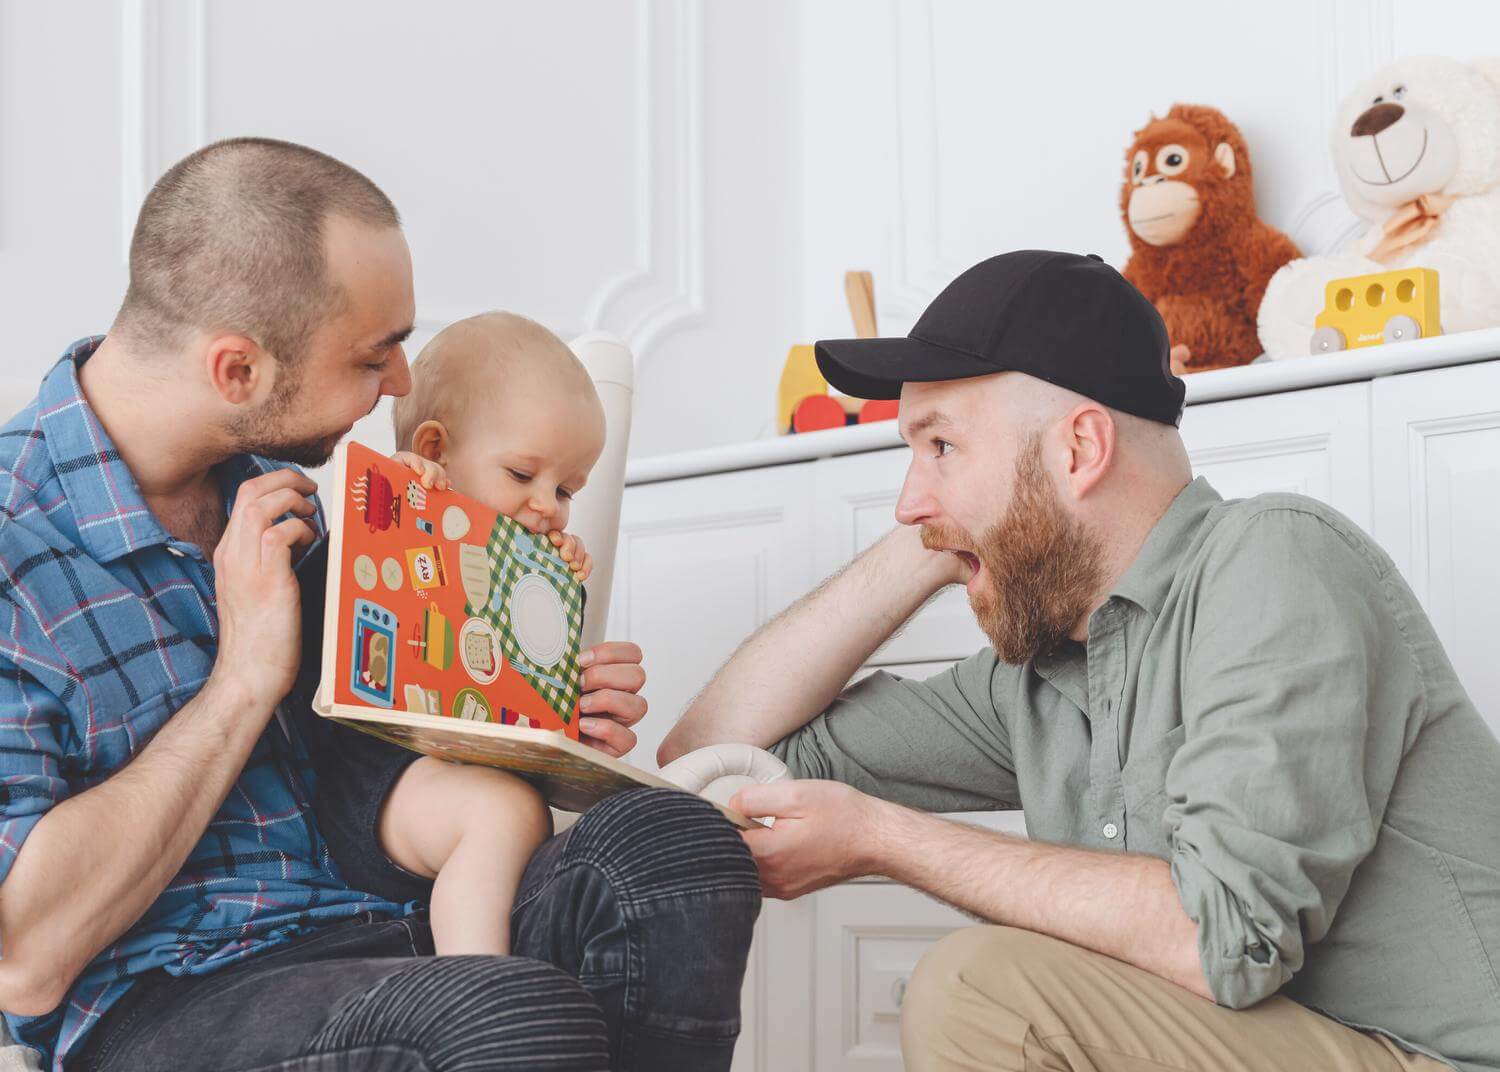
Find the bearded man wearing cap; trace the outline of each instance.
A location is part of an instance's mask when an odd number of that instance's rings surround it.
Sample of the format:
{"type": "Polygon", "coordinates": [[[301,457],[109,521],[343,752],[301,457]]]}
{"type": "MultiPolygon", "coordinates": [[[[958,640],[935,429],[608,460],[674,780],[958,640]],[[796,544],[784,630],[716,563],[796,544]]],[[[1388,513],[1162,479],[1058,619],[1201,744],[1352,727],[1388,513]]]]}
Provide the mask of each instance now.
{"type": "Polygon", "coordinates": [[[880,874],[925,891],[989,924],[952,933],[924,958],[906,990],[901,1031],[908,1070],[1500,1070],[1500,746],[1465,694],[1424,611],[1387,556],[1355,524],[1322,503],[1289,493],[1226,501],[1192,471],[1178,428],[1185,387],[1169,370],[1166,331],[1151,304],[1099,258],[1025,250],[992,258],[965,272],[935,299],[907,338],[819,342],[818,363],[832,385],[861,398],[901,398],[901,433],[913,452],[892,532],[751,638],[713,679],[660,748],[663,763],[702,746],[737,741],[772,749],[799,778],[743,790],[733,805],[776,825],[747,835],[767,893],[788,899],[860,875],[880,874]],[[878,673],[844,689],[852,673],[941,587],[962,582],[992,647],[925,681],[878,673]],[[1031,841],[969,827],[925,813],[1024,808],[1031,841]]]}

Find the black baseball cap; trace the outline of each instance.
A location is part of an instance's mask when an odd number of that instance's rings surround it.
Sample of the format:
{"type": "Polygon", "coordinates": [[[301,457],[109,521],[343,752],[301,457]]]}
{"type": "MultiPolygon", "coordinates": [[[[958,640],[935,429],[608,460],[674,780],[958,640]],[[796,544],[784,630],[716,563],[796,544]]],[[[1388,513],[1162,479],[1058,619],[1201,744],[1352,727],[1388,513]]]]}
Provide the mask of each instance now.
{"type": "Polygon", "coordinates": [[[1167,329],[1155,308],[1131,283],[1097,256],[1025,249],[992,257],[964,271],[932,301],[906,338],[820,340],[815,347],[818,366],[831,386],[860,399],[899,399],[903,383],[954,380],[1010,371],[1029,374],[1124,412],[1175,426],[1181,419],[1185,383],[1170,371],[1167,329]]]}

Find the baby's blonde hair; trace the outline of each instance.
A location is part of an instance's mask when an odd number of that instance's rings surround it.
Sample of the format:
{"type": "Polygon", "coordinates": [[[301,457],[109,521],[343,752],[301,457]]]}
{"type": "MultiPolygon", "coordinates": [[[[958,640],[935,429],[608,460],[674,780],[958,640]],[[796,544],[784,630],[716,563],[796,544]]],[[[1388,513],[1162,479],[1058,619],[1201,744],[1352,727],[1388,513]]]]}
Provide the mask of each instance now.
{"type": "Polygon", "coordinates": [[[397,450],[411,450],[413,434],[424,421],[438,420],[452,435],[468,417],[473,406],[494,402],[498,394],[512,388],[540,387],[598,398],[589,373],[565,343],[541,324],[511,312],[493,311],[466,318],[443,329],[425,346],[412,366],[413,385],[409,393],[394,400],[393,415],[397,450]]]}

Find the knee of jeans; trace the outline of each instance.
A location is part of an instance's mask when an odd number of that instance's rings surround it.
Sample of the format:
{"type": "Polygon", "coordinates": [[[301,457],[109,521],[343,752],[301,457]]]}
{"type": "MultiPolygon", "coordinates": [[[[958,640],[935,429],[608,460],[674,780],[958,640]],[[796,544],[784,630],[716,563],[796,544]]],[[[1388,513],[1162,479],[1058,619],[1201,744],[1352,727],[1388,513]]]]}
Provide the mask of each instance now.
{"type": "Polygon", "coordinates": [[[590,809],[569,832],[563,863],[588,863],[607,875],[621,901],[644,901],[662,897],[728,896],[753,902],[758,912],[760,885],[754,862],[737,828],[709,802],[680,790],[645,788],[613,796],[590,809]]]}
{"type": "Polygon", "coordinates": [[[476,1061],[504,1058],[575,1072],[603,1072],[608,1066],[607,1036],[603,1015],[597,1003],[571,975],[547,963],[516,957],[456,956],[418,958],[400,967],[344,1006],[313,1039],[307,1052],[317,1055],[361,1052],[382,1048],[406,1051],[422,1068],[437,1072],[473,1067],[476,1061]]]}

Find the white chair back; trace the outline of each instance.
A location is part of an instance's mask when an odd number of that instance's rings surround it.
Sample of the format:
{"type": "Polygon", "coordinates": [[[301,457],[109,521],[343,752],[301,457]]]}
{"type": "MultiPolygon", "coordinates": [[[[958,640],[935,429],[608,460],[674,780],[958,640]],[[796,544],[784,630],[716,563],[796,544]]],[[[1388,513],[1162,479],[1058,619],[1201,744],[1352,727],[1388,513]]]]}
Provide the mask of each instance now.
{"type": "Polygon", "coordinates": [[[582,643],[586,648],[605,640],[631,424],[634,388],[634,359],[628,347],[613,335],[597,331],[584,334],[571,342],[571,347],[593,379],[605,410],[606,440],[604,451],[571,513],[568,530],[582,539],[595,564],[586,585],[587,601],[582,643]]]}

